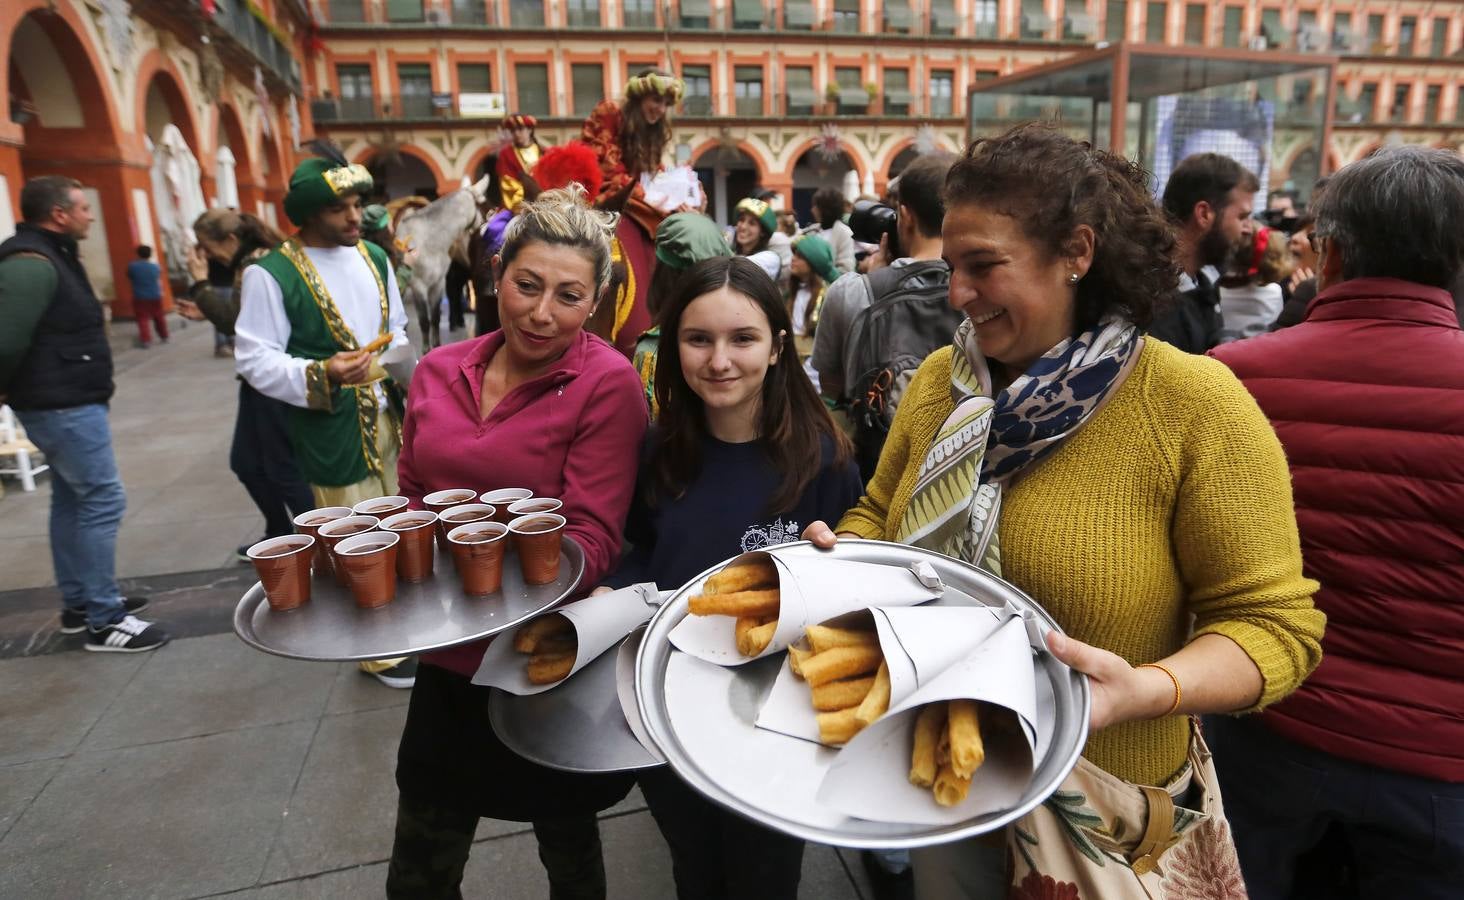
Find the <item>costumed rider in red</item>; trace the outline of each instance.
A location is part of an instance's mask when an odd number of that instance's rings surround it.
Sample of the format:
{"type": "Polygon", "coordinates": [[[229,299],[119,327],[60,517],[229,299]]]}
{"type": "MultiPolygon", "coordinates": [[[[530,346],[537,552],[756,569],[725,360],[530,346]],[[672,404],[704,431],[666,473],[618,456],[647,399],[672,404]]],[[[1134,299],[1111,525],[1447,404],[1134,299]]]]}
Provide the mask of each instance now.
{"type": "Polygon", "coordinates": [[[531,115],[516,113],[503,118],[500,128],[512,137],[500,150],[497,157],[496,172],[500,188],[503,209],[516,212],[519,205],[526,200],[533,200],[544,186],[533,184],[533,179],[524,180],[526,175],[533,172],[541,157],[543,150],[536,137],[537,120],[531,115]]]}
{"type": "Polygon", "coordinates": [[[654,234],[663,217],[678,210],[661,211],[646,204],[640,178],[644,173],[653,176],[663,169],[663,157],[671,138],[670,111],[683,95],[683,83],[668,73],[648,69],[627,81],[624,101],[604,100],[594,109],[582,128],[582,140],[596,152],[603,179],[599,192],[592,194],[596,208],[622,213],[612,248],[615,261],[625,263],[626,280],[616,294],[614,323],[607,338],[628,357],[632,356],[638,337],[653,325],[646,303],[646,292],[654,265],[654,234]]]}

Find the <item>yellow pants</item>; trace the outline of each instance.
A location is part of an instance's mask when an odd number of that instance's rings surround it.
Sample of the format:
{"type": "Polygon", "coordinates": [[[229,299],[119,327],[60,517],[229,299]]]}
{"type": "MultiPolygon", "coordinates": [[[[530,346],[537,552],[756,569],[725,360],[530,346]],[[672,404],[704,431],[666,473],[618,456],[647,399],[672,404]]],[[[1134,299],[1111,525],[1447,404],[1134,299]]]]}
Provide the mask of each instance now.
{"type": "MultiPolygon", "coordinates": [[[[338,506],[352,507],[359,502],[381,496],[395,495],[398,489],[397,466],[400,449],[396,426],[389,414],[381,413],[378,419],[377,436],[378,450],[382,464],[382,476],[370,475],[365,479],[351,485],[339,486],[310,486],[317,507],[338,506]]],[[[362,672],[373,674],[387,670],[401,663],[406,657],[390,659],[360,661],[359,666],[362,672]]]]}

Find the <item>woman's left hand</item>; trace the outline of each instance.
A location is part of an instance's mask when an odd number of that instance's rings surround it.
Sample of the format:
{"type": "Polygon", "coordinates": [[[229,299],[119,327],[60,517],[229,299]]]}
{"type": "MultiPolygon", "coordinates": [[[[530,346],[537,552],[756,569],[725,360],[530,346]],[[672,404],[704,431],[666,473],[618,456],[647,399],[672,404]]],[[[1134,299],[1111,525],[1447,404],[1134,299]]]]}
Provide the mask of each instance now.
{"type": "Polygon", "coordinates": [[[1173,684],[1161,670],[1135,668],[1118,655],[1053,631],[1047,634],[1048,647],[1057,659],[1089,677],[1092,695],[1090,731],[1095,732],[1110,726],[1136,720],[1158,718],[1169,709],[1174,699],[1173,684]]]}

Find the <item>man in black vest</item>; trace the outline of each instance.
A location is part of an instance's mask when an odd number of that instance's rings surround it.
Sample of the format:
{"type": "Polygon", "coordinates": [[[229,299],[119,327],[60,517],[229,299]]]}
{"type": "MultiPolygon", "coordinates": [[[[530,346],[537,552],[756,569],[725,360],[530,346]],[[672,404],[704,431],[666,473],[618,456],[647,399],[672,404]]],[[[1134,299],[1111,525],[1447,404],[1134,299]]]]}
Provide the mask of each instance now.
{"type": "Polygon", "coordinates": [[[111,352],[105,332],[103,312],[79,260],[77,242],[85,237],[95,217],[78,181],[59,175],[28,180],[21,193],[22,222],[14,236],[0,245],[0,398],[15,409],[31,441],[44,453],[53,473],[50,542],[56,579],[63,596],[62,632],[87,632],[87,651],[136,652],[155,649],[170,640],[164,629],[133,616],[147,604],[144,598],[122,598],[115,576],[115,542],[125,508],[125,496],[112,449],[107,404],[114,390],[111,352]]]}

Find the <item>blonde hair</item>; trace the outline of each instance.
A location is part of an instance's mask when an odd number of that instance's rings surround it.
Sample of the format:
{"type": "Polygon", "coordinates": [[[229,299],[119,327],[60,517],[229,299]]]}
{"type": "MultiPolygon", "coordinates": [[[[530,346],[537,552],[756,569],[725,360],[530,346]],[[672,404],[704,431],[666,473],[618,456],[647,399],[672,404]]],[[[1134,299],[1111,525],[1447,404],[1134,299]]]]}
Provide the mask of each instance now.
{"type": "Polygon", "coordinates": [[[505,230],[502,246],[499,252],[501,274],[524,247],[535,242],[571,247],[585,252],[595,270],[595,295],[597,299],[611,279],[611,241],[619,215],[590,208],[585,188],[577,183],[572,183],[565,188],[545,191],[534,201],[524,204],[519,213],[514,216],[505,230]]]}

